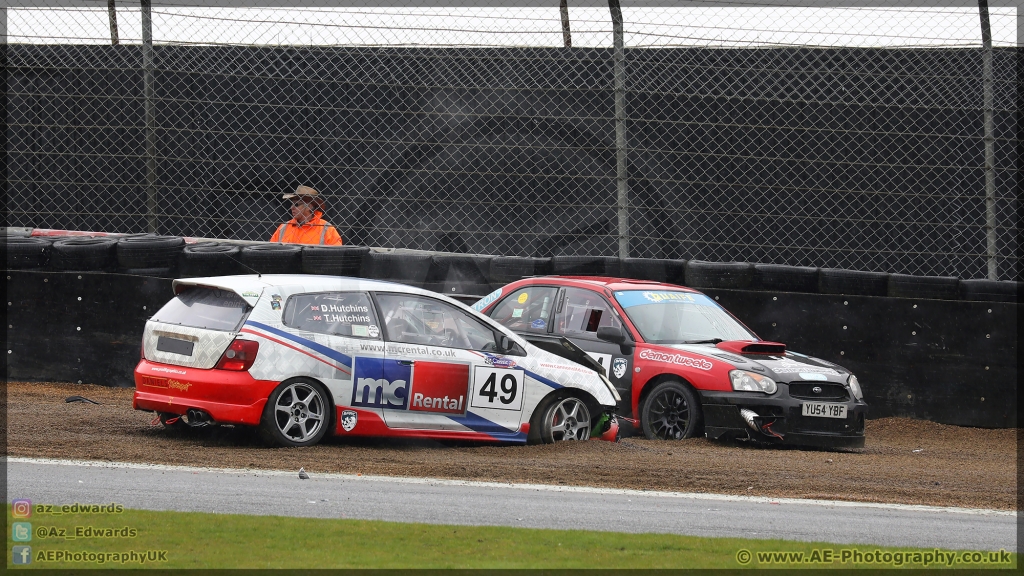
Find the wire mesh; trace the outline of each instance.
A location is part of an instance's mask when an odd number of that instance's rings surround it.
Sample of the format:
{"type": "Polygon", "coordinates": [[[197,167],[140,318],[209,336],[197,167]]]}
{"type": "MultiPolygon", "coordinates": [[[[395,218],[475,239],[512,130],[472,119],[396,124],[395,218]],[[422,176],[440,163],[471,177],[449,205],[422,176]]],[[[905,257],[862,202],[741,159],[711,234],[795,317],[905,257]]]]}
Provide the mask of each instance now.
{"type": "Polygon", "coordinates": [[[281,195],[303,183],[329,198],[325,216],[339,228],[346,243],[499,255],[620,255],[618,220],[628,214],[628,252],[635,257],[749,261],[971,278],[985,277],[990,257],[986,218],[993,212],[997,277],[1017,280],[1017,8],[992,5],[991,100],[985,98],[984,56],[977,3],[932,8],[888,7],[812,8],[733,2],[675,4],[623,3],[624,141],[616,142],[614,39],[608,3],[567,3],[564,20],[557,2],[487,7],[445,7],[415,2],[385,6],[230,7],[156,1],[150,9],[151,45],[145,41],[142,3],[116,1],[113,22],[107,1],[16,6],[6,9],[7,189],[5,225],[262,240],[290,217],[281,195]],[[994,185],[986,189],[985,115],[991,106],[994,185]],[[617,203],[616,155],[625,153],[628,208],[617,203]]]}

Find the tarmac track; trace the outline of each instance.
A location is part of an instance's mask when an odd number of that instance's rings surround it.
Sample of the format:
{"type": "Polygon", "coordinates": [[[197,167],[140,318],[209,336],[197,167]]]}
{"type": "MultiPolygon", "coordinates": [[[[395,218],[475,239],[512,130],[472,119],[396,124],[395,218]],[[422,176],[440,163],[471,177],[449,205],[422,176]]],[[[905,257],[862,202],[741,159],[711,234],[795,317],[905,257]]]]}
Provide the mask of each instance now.
{"type": "Polygon", "coordinates": [[[759,497],[433,479],[313,473],[310,480],[300,480],[296,471],[220,469],[162,465],[8,457],[7,464],[8,501],[19,497],[52,504],[120,504],[128,508],[327,518],[350,518],[455,525],[488,525],[559,529],[580,529],[638,533],[668,533],[709,537],[732,537],[906,547],[1017,551],[1017,514],[1013,511],[759,497]]]}

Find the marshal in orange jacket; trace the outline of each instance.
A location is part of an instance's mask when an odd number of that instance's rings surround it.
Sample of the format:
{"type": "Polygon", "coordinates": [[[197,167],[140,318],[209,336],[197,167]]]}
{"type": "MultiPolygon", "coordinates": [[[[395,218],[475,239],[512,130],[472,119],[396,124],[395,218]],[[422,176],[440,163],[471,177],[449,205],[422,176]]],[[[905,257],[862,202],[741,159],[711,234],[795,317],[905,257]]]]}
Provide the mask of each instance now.
{"type": "Polygon", "coordinates": [[[323,219],[321,211],[315,211],[312,218],[300,226],[294,218],[288,222],[280,225],[271,238],[271,242],[317,245],[343,245],[342,238],[333,225],[323,219]]]}

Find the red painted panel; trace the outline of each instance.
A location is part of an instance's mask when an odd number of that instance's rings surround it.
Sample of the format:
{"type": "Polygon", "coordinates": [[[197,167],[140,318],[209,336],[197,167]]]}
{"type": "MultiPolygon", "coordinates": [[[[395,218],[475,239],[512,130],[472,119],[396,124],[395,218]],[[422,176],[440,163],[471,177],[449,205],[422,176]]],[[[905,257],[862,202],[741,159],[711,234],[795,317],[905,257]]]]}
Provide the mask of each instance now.
{"type": "Polygon", "coordinates": [[[463,364],[416,361],[413,370],[413,381],[410,395],[409,411],[415,411],[461,415],[466,413],[469,381],[469,364],[463,364]]]}

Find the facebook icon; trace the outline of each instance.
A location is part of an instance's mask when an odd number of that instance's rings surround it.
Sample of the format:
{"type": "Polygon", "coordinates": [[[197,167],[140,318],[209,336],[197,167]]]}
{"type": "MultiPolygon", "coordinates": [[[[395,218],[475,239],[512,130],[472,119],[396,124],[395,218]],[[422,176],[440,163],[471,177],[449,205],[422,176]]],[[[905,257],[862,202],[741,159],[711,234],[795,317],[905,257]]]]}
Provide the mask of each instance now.
{"type": "Polygon", "coordinates": [[[13,546],[12,551],[12,562],[16,565],[25,565],[30,564],[32,560],[31,551],[31,546],[13,546]]]}

